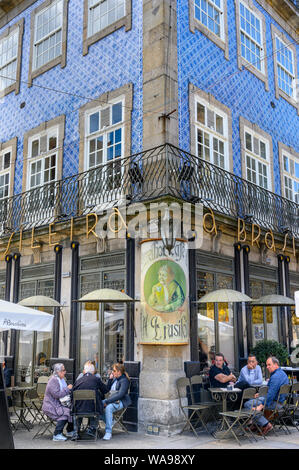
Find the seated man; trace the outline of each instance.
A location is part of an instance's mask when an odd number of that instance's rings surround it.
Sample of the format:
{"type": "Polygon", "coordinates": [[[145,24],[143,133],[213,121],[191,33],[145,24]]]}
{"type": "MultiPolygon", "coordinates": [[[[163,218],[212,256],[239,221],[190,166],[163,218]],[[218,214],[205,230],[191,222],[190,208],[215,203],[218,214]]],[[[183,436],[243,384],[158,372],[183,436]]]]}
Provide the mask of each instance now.
{"type": "MultiPolygon", "coordinates": [[[[83,375],[81,378],[77,379],[73,387],[72,391],[81,390],[95,390],[96,394],[96,410],[94,410],[94,405],[92,401],[83,401],[85,400],[76,401],[76,409],[73,411],[80,413],[91,413],[95,411],[101,415],[103,411],[102,399],[109,389],[101,380],[100,378],[95,375],[95,366],[89,361],[84,364],[83,375]]],[[[98,424],[99,418],[89,418],[89,426],[87,432],[89,435],[94,437],[98,424]]],[[[78,432],[80,428],[82,422],[82,418],[77,418],[78,423],[74,422],[74,434],[72,438],[74,440],[78,439],[78,432]]]]}
{"type": "Polygon", "coordinates": [[[110,396],[103,401],[104,411],[103,419],[106,425],[105,430],[104,440],[110,440],[112,436],[113,418],[113,413],[125,407],[128,407],[131,403],[130,397],[128,393],[130,382],[128,374],[126,373],[124,365],[119,363],[113,365],[112,369],[107,386],[110,392],[110,396]]]}
{"type": "Polygon", "coordinates": [[[210,384],[212,388],[226,388],[229,382],[236,382],[236,378],[231,372],[229,368],[224,363],[224,355],[221,353],[216,353],[215,358],[215,364],[211,366],[209,373],[210,384]]]}
{"type": "Polygon", "coordinates": [[[256,358],[254,354],[249,354],[247,362],[247,365],[242,368],[237,382],[235,387],[243,389],[256,385],[261,385],[263,381],[262,371],[260,366],[259,366],[256,358]]]}
{"type": "MultiPolygon", "coordinates": [[[[284,371],[279,367],[279,362],[276,357],[272,356],[267,359],[266,364],[267,368],[270,373],[270,378],[268,384],[268,391],[266,399],[266,403],[264,397],[259,398],[258,392],[255,396],[254,405],[256,402],[256,411],[262,411],[265,407],[265,409],[274,410],[277,403],[279,409],[282,407],[286,397],[281,394],[280,399],[278,405],[277,402],[280,387],[285,384],[289,384],[288,378],[284,371]]],[[[257,415],[254,420],[262,429],[261,431],[263,435],[266,435],[273,427],[271,423],[267,420],[265,416],[261,415],[257,415]]],[[[252,409],[251,408],[253,400],[249,400],[244,404],[244,408],[252,409]]],[[[254,424],[251,428],[251,430],[256,430],[254,424]]]]}

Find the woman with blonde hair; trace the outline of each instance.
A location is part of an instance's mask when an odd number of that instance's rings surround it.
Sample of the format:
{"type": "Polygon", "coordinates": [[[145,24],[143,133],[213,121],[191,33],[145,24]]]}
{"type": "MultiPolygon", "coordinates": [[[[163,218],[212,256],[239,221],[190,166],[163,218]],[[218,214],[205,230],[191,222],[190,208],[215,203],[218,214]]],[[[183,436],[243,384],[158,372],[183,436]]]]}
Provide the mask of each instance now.
{"type": "Polygon", "coordinates": [[[112,372],[109,377],[107,387],[109,390],[109,396],[103,402],[104,410],[104,414],[103,418],[106,424],[105,431],[104,440],[110,440],[112,436],[113,417],[113,413],[125,407],[126,408],[131,404],[131,400],[128,392],[130,384],[130,380],[129,376],[125,370],[124,364],[119,363],[115,363],[112,367],[112,372]]]}

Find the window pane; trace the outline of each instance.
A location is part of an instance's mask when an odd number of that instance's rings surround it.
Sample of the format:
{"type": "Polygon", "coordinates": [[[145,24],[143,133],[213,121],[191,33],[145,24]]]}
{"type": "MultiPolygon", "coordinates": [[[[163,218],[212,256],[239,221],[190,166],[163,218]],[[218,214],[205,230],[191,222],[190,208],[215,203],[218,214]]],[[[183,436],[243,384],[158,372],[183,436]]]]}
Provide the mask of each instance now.
{"type": "Polygon", "coordinates": [[[197,121],[202,123],[205,124],[205,107],[199,103],[197,103],[197,121]]]}
{"type": "Polygon", "coordinates": [[[32,147],[31,156],[34,157],[38,156],[39,152],[39,140],[36,140],[32,141],[32,147]]]}
{"type": "Polygon", "coordinates": [[[112,124],[114,124],[122,121],[122,103],[118,103],[112,106],[112,124]]]}
{"type": "Polygon", "coordinates": [[[98,112],[91,115],[90,116],[90,128],[89,133],[91,133],[95,132],[99,130],[99,114],[98,112]]]}

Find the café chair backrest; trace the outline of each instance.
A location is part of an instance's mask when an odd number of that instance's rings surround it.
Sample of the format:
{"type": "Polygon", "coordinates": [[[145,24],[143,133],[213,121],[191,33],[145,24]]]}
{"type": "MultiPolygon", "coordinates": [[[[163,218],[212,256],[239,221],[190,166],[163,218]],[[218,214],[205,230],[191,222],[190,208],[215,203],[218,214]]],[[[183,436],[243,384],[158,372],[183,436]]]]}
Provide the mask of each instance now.
{"type": "Polygon", "coordinates": [[[38,395],[41,397],[43,397],[44,396],[47,384],[50,378],[49,376],[41,376],[38,378],[36,390],[38,395]]]}

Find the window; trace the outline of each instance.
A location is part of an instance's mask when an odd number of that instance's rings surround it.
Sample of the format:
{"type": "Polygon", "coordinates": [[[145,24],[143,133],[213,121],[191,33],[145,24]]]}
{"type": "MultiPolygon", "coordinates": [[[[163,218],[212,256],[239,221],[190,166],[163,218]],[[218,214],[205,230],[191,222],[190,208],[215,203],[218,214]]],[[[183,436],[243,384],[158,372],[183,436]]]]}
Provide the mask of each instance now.
{"type": "MultiPolygon", "coordinates": [[[[271,136],[261,129],[256,125],[251,123],[242,117],[240,117],[240,133],[242,164],[242,177],[248,181],[256,185],[269,191],[272,191],[273,177],[273,149],[271,136]]],[[[256,190],[251,186],[251,197],[256,191],[255,198],[261,198],[262,193],[267,200],[267,193],[256,190]]]]}
{"type": "Polygon", "coordinates": [[[210,162],[224,169],[229,170],[228,145],[228,133],[227,116],[221,111],[203,101],[196,101],[196,115],[195,119],[196,133],[197,156],[210,162]]]}
{"type": "Polygon", "coordinates": [[[0,200],[4,200],[2,199],[9,197],[10,175],[11,154],[11,150],[8,150],[1,153],[0,154],[0,200]]]}
{"type": "Polygon", "coordinates": [[[89,37],[101,30],[114,23],[121,18],[125,16],[125,0],[89,0],[89,37]]]}
{"type": "Polygon", "coordinates": [[[62,178],[63,147],[65,116],[60,116],[37,127],[26,133],[24,137],[24,144],[23,148],[25,164],[23,166],[23,202],[25,209],[24,226],[27,227],[26,223],[50,223],[56,211],[61,210],[56,205],[56,181],[62,178]]]}
{"type": "Polygon", "coordinates": [[[118,29],[124,26],[126,31],[131,29],[132,16],[131,11],[131,4],[132,0],[85,0],[84,9],[83,45],[83,55],[87,54],[89,46],[118,29]]]}
{"type": "Polygon", "coordinates": [[[0,144],[0,234],[8,226],[10,227],[12,222],[11,217],[11,212],[12,206],[10,198],[13,194],[13,189],[15,168],[15,164],[17,148],[17,138],[15,138],[5,143],[0,144]]]}
{"type": "Polygon", "coordinates": [[[85,170],[91,170],[97,168],[97,171],[91,172],[87,175],[88,179],[88,190],[89,194],[95,194],[99,195],[102,191],[115,189],[117,190],[121,185],[122,168],[119,159],[123,156],[124,142],[124,132],[122,124],[123,118],[123,99],[106,107],[92,111],[86,115],[86,125],[87,129],[86,136],[86,151],[85,170]]]}
{"type": "Polygon", "coordinates": [[[280,96],[297,108],[299,113],[299,106],[296,88],[296,81],[297,59],[296,48],[292,40],[289,39],[283,34],[272,24],[271,27],[272,34],[273,52],[274,77],[275,79],[275,95],[278,100],[280,96]]]}
{"type": "Polygon", "coordinates": [[[241,71],[243,66],[244,67],[254,74],[265,83],[266,90],[269,90],[267,71],[267,59],[265,33],[266,29],[265,19],[259,9],[254,6],[252,0],[235,0],[236,6],[236,19],[237,41],[237,56],[238,66],[241,71]]]}
{"type": "Polygon", "coordinates": [[[27,189],[32,189],[54,181],[56,180],[57,171],[56,170],[57,155],[58,139],[58,128],[55,128],[48,131],[44,134],[32,137],[29,142],[29,172],[28,185],[27,189]]]}
{"type": "MultiPolygon", "coordinates": [[[[211,303],[197,305],[198,347],[200,369],[203,370],[212,365],[214,361],[216,352],[221,350],[229,364],[229,368],[233,368],[235,363],[234,338],[234,317],[233,304],[221,302],[217,304],[211,303]]],[[[197,298],[200,299],[204,295],[216,289],[232,289],[234,280],[232,273],[224,273],[211,269],[212,265],[217,266],[221,265],[221,269],[224,264],[232,266],[231,259],[220,258],[197,250],[198,259],[196,273],[196,282],[197,298]]]]}
{"type": "Polygon", "coordinates": [[[60,64],[63,68],[66,64],[66,51],[67,29],[67,10],[68,0],[46,0],[33,11],[31,18],[31,41],[30,50],[29,73],[28,81],[30,86],[34,78],[60,64]]]}
{"type": "Polygon", "coordinates": [[[194,33],[196,28],[204,34],[219,47],[223,49],[225,53],[225,58],[228,59],[228,32],[227,21],[226,0],[189,0],[189,8],[192,13],[190,13],[190,30],[194,33]]]}
{"type": "Polygon", "coordinates": [[[35,70],[52,60],[61,55],[62,51],[62,34],[63,12],[63,0],[57,0],[48,7],[35,16],[35,28],[34,33],[35,37],[34,44],[34,53],[33,70],[35,70]]]}
{"type": "Polygon", "coordinates": [[[251,182],[265,189],[269,189],[270,185],[269,178],[269,158],[267,148],[267,143],[263,140],[256,136],[249,130],[245,130],[245,142],[246,164],[246,179],[251,182]]]}
{"type": "Polygon", "coordinates": [[[13,91],[17,94],[19,91],[20,69],[21,55],[21,47],[24,21],[22,20],[7,30],[0,38],[0,97],[13,91]]]}
{"type": "Polygon", "coordinates": [[[79,173],[85,172],[82,178],[82,185],[86,188],[82,190],[82,204],[96,210],[98,204],[109,203],[121,197],[123,184],[123,171],[124,167],[122,158],[131,154],[131,118],[133,91],[132,84],[128,84],[104,94],[89,102],[80,109],[80,141],[79,164],[79,173]]]}
{"type": "MultiPolygon", "coordinates": [[[[117,360],[123,360],[125,348],[126,309],[124,304],[104,304],[101,306],[98,304],[82,304],[80,311],[80,331],[79,335],[80,355],[80,368],[89,359],[95,360],[98,372],[105,375],[113,363],[117,360]]],[[[105,256],[89,258],[81,258],[80,281],[80,294],[81,296],[95,289],[106,288],[112,288],[120,291],[125,289],[125,282],[124,257],[116,253],[110,253],[110,256],[105,256]]]]}
{"type": "Polygon", "coordinates": [[[240,16],[241,48],[242,57],[249,62],[260,71],[262,71],[263,64],[262,60],[262,38],[261,21],[246,7],[240,2],[240,16]]]}
{"type": "Polygon", "coordinates": [[[195,18],[198,20],[211,31],[219,37],[223,36],[223,22],[222,18],[223,18],[222,4],[222,0],[195,0],[195,18]]]}
{"type": "Polygon", "coordinates": [[[284,190],[284,195],[286,198],[299,204],[299,158],[296,159],[295,156],[283,152],[283,168],[284,190]]]}
{"type": "Polygon", "coordinates": [[[276,38],[277,64],[278,86],[282,90],[291,97],[295,97],[295,80],[294,59],[293,54],[291,49],[287,48],[286,44],[277,37],[276,38]]]}

